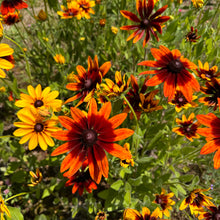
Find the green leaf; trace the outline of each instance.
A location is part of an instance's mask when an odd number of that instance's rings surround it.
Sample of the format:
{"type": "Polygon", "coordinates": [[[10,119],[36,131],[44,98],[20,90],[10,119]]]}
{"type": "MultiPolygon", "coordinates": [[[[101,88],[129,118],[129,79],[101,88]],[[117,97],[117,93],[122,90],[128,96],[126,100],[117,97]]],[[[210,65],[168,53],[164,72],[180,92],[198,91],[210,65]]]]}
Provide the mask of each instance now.
{"type": "Polygon", "coordinates": [[[41,216],[36,216],[34,220],[48,220],[48,218],[43,214],[39,215],[41,216]]]}
{"type": "Polygon", "coordinates": [[[111,187],[113,189],[117,191],[119,190],[122,185],[123,187],[123,183],[124,184],[122,180],[118,180],[112,184],[111,187]]]}
{"type": "Polygon", "coordinates": [[[19,170],[19,171],[14,173],[12,176],[12,182],[22,183],[26,181],[25,180],[26,172],[25,172],[21,170],[19,170]]]}
{"type": "Polygon", "coordinates": [[[189,182],[193,179],[194,175],[190,174],[188,175],[183,175],[179,177],[179,181],[182,182],[187,183],[185,182],[189,182]]]}
{"type": "Polygon", "coordinates": [[[145,163],[149,162],[155,158],[149,157],[143,157],[139,159],[135,162],[140,163],[145,163]]]}
{"type": "Polygon", "coordinates": [[[45,189],[43,193],[42,198],[43,199],[49,196],[50,196],[50,191],[47,189],[45,189]]]}
{"type": "Polygon", "coordinates": [[[13,207],[7,206],[9,210],[11,217],[10,219],[6,214],[6,219],[9,220],[23,220],[24,218],[21,212],[20,208],[13,207]]]}

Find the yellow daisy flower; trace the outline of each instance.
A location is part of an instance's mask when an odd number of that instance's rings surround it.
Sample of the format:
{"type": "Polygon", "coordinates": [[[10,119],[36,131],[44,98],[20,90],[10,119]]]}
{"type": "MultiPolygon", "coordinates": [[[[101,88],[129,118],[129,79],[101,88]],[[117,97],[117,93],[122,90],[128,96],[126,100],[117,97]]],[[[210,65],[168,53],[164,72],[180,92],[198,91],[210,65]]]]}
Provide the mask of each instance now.
{"type": "Polygon", "coordinates": [[[193,6],[196,8],[201,8],[203,6],[204,2],[203,0],[192,0],[193,6]]]}
{"type": "Polygon", "coordinates": [[[10,211],[9,210],[5,204],[5,203],[0,193],[0,218],[1,220],[5,220],[4,216],[4,212],[9,218],[11,218],[10,211]]]}
{"type": "Polygon", "coordinates": [[[33,187],[40,183],[41,182],[43,178],[42,174],[39,169],[38,167],[36,170],[36,175],[35,173],[31,171],[29,172],[31,176],[31,184],[28,184],[28,186],[32,186],[33,187]]]}
{"type": "Polygon", "coordinates": [[[59,54],[57,54],[53,57],[55,61],[59,64],[64,64],[65,63],[65,59],[63,55],[59,54]]]}
{"type": "Polygon", "coordinates": [[[31,150],[35,149],[38,145],[40,146],[42,150],[47,150],[48,145],[50,146],[54,146],[54,142],[52,138],[51,137],[53,132],[60,130],[60,128],[54,126],[58,123],[56,119],[51,119],[45,120],[45,118],[41,116],[36,108],[32,107],[30,108],[24,108],[19,111],[18,111],[17,115],[21,122],[14,122],[14,126],[19,127],[18,129],[14,131],[13,135],[19,137],[23,136],[19,142],[21,144],[23,144],[29,141],[28,148],[29,146],[29,150],[31,150]]]}
{"type": "Polygon", "coordinates": [[[36,108],[46,108],[56,112],[61,110],[62,101],[56,98],[59,94],[59,92],[58,91],[54,91],[50,92],[51,88],[49,87],[47,87],[42,91],[41,85],[39,83],[35,89],[30,85],[27,88],[29,95],[24,93],[20,94],[20,98],[22,98],[14,103],[18,107],[28,107],[33,106],[36,108]]]}
{"type": "Polygon", "coordinates": [[[113,26],[112,25],[111,30],[114,34],[117,34],[118,32],[118,28],[113,26]]]}
{"type": "Polygon", "coordinates": [[[95,1],[85,0],[76,0],[76,1],[79,6],[79,13],[83,19],[84,16],[86,19],[90,19],[90,14],[95,14],[95,11],[91,8],[95,6],[95,1]]]}
{"type": "Polygon", "coordinates": [[[5,73],[2,69],[8,70],[13,68],[14,67],[13,63],[11,63],[8,59],[7,61],[7,57],[11,56],[12,55],[14,51],[8,44],[0,43],[0,78],[5,78],[6,74],[5,73]]]}

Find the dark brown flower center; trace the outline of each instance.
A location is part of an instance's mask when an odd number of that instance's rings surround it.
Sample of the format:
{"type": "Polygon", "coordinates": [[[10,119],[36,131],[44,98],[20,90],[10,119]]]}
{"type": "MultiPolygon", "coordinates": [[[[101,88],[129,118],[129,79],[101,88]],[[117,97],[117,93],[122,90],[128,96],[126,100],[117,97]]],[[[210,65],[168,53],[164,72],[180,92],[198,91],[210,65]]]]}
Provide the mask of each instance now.
{"type": "Polygon", "coordinates": [[[155,201],[157,204],[161,204],[162,203],[162,199],[158,196],[157,196],[155,201]]]}
{"type": "Polygon", "coordinates": [[[97,139],[97,134],[94,130],[90,129],[86,129],[88,130],[84,130],[82,136],[82,142],[87,146],[91,146],[96,143],[97,139]]]}
{"type": "Polygon", "coordinates": [[[145,19],[141,21],[141,28],[143,29],[147,29],[150,25],[150,21],[149,20],[145,18],[145,19]]]}
{"type": "Polygon", "coordinates": [[[34,129],[36,132],[40,132],[43,131],[44,127],[44,125],[40,123],[36,123],[38,124],[35,124],[34,129]]]}
{"type": "Polygon", "coordinates": [[[34,104],[34,105],[36,108],[39,107],[43,106],[44,104],[42,100],[36,100],[34,104]]]}
{"type": "Polygon", "coordinates": [[[216,220],[220,220],[220,213],[217,213],[215,214],[213,219],[216,220]]]}
{"type": "Polygon", "coordinates": [[[84,88],[87,90],[90,90],[92,87],[92,83],[93,85],[92,79],[89,79],[85,80],[84,84],[84,88]]]}
{"type": "Polygon", "coordinates": [[[180,73],[184,66],[183,65],[181,61],[177,59],[173,60],[169,63],[167,67],[170,72],[175,73],[175,74],[180,73]]]}

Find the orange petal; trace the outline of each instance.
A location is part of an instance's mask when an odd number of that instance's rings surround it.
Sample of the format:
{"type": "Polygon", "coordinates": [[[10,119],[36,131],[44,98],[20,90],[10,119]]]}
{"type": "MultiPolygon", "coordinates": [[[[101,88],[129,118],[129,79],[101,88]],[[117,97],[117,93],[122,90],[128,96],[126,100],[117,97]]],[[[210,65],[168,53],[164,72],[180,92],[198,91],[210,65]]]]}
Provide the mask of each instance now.
{"type": "Polygon", "coordinates": [[[220,168],[220,148],[215,154],[214,159],[213,157],[214,163],[214,168],[216,169],[220,168]]]}
{"type": "Polygon", "coordinates": [[[77,141],[70,141],[68,142],[67,142],[61,145],[54,150],[51,154],[51,156],[55,156],[66,153],[67,152],[68,152],[77,147],[80,147],[78,146],[82,144],[77,141]]]}
{"type": "Polygon", "coordinates": [[[66,85],[66,87],[68,90],[75,91],[80,91],[78,90],[82,89],[82,85],[78,83],[70,83],[66,85]]]}
{"type": "Polygon", "coordinates": [[[111,106],[111,102],[106,102],[108,103],[104,103],[102,107],[99,111],[99,115],[101,115],[106,119],[108,119],[110,115],[112,107],[111,106]]]}
{"type": "Polygon", "coordinates": [[[161,70],[158,74],[154,76],[146,82],[146,85],[149,86],[155,86],[160,84],[166,80],[168,72],[167,74],[167,70],[161,70]]]}
{"type": "Polygon", "coordinates": [[[116,128],[123,123],[127,116],[127,113],[122,113],[117,115],[116,115],[111,118],[108,120],[112,125],[113,130],[115,128],[116,128]]]}
{"type": "Polygon", "coordinates": [[[218,149],[220,148],[220,140],[218,139],[216,140],[212,140],[205,144],[202,148],[200,152],[200,154],[209,154],[214,152],[218,149]]]}

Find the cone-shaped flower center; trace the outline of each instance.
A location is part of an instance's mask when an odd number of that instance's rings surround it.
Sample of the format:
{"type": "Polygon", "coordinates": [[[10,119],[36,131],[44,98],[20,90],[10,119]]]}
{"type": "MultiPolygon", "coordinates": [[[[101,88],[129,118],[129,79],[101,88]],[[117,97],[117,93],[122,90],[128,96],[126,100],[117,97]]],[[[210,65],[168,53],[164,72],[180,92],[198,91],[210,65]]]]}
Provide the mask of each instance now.
{"type": "Polygon", "coordinates": [[[35,124],[34,129],[36,132],[40,132],[43,131],[44,127],[44,125],[40,123],[36,123],[38,124],[35,124]]]}
{"type": "Polygon", "coordinates": [[[162,199],[158,196],[156,196],[156,200],[155,201],[157,204],[161,204],[162,203],[162,199]]]}
{"type": "Polygon", "coordinates": [[[86,130],[84,130],[82,136],[82,142],[87,146],[91,146],[96,143],[97,139],[97,134],[94,130],[88,129],[86,130]]]}
{"type": "Polygon", "coordinates": [[[220,213],[217,213],[215,214],[213,219],[216,220],[220,220],[220,213]]]}
{"type": "Polygon", "coordinates": [[[36,108],[39,107],[43,106],[44,104],[42,100],[36,100],[34,104],[34,105],[36,108]]]}
{"type": "Polygon", "coordinates": [[[169,71],[176,74],[176,73],[180,73],[184,66],[183,65],[181,61],[177,59],[176,60],[172,60],[171,63],[170,61],[167,67],[169,71]]]}
{"type": "Polygon", "coordinates": [[[183,97],[179,97],[178,101],[180,102],[180,103],[184,101],[183,97]]]}
{"type": "Polygon", "coordinates": [[[145,18],[145,19],[141,21],[141,28],[145,29],[149,27],[150,25],[150,24],[149,20],[145,18]]]}
{"type": "Polygon", "coordinates": [[[92,87],[92,83],[93,85],[92,79],[89,79],[85,80],[84,84],[84,88],[87,90],[90,90],[92,87]]]}

